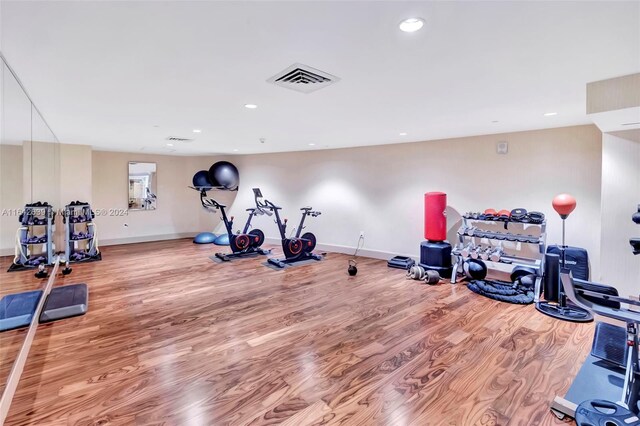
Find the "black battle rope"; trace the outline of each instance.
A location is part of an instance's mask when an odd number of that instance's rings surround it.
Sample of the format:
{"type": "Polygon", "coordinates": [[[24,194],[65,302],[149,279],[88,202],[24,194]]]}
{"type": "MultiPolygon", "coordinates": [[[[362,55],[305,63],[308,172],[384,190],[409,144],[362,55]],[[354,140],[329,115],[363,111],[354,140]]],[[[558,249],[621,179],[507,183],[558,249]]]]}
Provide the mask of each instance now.
{"type": "Polygon", "coordinates": [[[492,299],[504,302],[516,304],[533,304],[534,296],[533,288],[521,285],[513,286],[513,284],[489,280],[471,280],[467,286],[473,292],[492,299]]]}

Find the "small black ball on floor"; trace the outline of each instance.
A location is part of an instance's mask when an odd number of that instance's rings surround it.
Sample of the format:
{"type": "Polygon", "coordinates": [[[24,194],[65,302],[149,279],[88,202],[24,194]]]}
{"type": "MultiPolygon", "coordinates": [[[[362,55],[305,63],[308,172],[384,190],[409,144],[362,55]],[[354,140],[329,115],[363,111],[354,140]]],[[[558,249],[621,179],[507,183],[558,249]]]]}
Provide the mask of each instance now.
{"type": "Polygon", "coordinates": [[[357,274],[358,270],[356,266],[358,264],[353,260],[349,260],[348,265],[349,265],[347,271],[350,276],[354,276],[357,274]]]}

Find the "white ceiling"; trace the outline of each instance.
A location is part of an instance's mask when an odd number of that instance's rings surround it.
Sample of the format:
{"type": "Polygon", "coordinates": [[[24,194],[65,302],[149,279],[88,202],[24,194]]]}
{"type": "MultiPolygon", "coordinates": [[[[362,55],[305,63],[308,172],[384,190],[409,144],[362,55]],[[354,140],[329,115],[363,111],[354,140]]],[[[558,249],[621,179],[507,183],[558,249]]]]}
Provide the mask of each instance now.
{"type": "Polygon", "coordinates": [[[85,144],[108,150],[167,152],[166,136],[195,137],[194,143],[176,144],[176,154],[272,152],[385,144],[591,123],[585,112],[586,82],[640,72],[640,2],[250,2],[22,2],[2,1],[2,50],[61,142],[85,144]],[[342,78],[336,84],[308,95],[269,84],[265,80],[297,61],[342,78]],[[412,34],[400,32],[397,25],[403,18],[421,16],[427,21],[423,30],[412,34]],[[260,108],[250,111],[242,105],[255,102],[260,108]],[[545,112],[558,112],[556,116],[544,117],[545,112]],[[192,133],[193,128],[202,129],[201,135],[192,133]]]}

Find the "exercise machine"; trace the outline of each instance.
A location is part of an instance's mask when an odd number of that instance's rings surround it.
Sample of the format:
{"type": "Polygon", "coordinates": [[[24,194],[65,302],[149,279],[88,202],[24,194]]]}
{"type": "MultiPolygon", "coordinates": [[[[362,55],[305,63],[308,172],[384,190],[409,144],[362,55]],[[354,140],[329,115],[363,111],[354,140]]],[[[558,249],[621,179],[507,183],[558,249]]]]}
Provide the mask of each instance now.
{"type": "Polygon", "coordinates": [[[253,188],[257,209],[268,210],[275,215],[275,223],[277,224],[281,239],[285,259],[268,258],[268,263],[277,267],[283,268],[288,264],[292,264],[307,260],[321,260],[322,256],[312,253],[316,246],[316,238],[313,233],[307,232],[301,235],[302,232],[305,228],[304,224],[307,216],[318,217],[322,212],[312,210],[312,207],[305,207],[301,208],[301,219],[294,236],[287,238],[286,231],[288,219],[281,220],[279,212],[283,208],[276,205],[272,202],[263,198],[263,196],[259,188],[253,188]]]}
{"type": "MultiPolygon", "coordinates": [[[[560,418],[567,416],[574,417],[578,426],[596,425],[619,426],[639,426],[640,400],[640,363],[639,359],[640,343],[639,329],[640,325],[640,300],[620,297],[615,288],[586,281],[574,279],[570,271],[565,268],[560,275],[565,294],[576,305],[592,314],[596,314],[625,324],[624,327],[605,322],[597,323],[591,353],[585,361],[565,396],[555,398],[550,409],[560,418]]],[[[635,223],[640,224],[640,216],[637,212],[632,218],[635,223]]],[[[638,254],[633,246],[634,254],[638,254]]]]}
{"type": "MultiPolygon", "coordinates": [[[[568,247],[565,243],[565,223],[570,214],[575,210],[577,203],[574,197],[568,194],[560,194],[555,196],[552,202],[552,206],[562,219],[562,244],[560,247],[560,256],[555,258],[548,253],[545,256],[544,291],[544,297],[545,301],[538,301],[535,307],[539,312],[557,319],[575,322],[589,322],[593,320],[593,316],[590,311],[568,301],[566,293],[563,288],[559,275],[561,268],[566,268],[566,252],[568,247]]],[[[540,289],[536,288],[535,294],[540,296],[540,289]]]]}
{"type": "MultiPolygon", "coordinates": [[[[575,418],[581,411],[582,415],[599,416],[597,405],[607,408],[603,402],[615,401],[615,407],[607,407],[621,413],[628,412],[627,419],[639,414],[638,397],[640,390],[640,369],[638,363],[638,350],[640,343],[638,336],[638,327],[640,327],[640,301],[621,297],[611,294],[611,287],[573,279],[570,273],[564,271],[561,276],[565,294],[575,304],[591,313],[626,323],[626,328],[606,323],[598,323],[596,329],[591,352],[585,361],[565,396],[555,398],[550,409],[560,418],[567,416],[575,418]],[[636,307],[635,311],[629,307],[636,307]]],[[[635,422],[622,424],[639,425],[640,421],[636,418],[635,422]]],[[[611,422],[612,426],[620,423],[611,422]]]]}
{"type": "Polygon", "coordinates": [[[263,231],[259,229],[251,229],[251,222],[254,216],[266,214],[271,216],[271,212],[261,208],[256,200],[256,208],[251,208],[247,209],[248,217],[243,229],[241,232],[234,233],[233,228],[234,216],[228,217],[226,213],[226,206],[207,196],[207,188],[192,188],[200,191],[200,198],[202,206],[208,211],[214,213],[219,210],[229,238],[229,243],[232,253],[215,253],[216,258],[225,261],[229,261],[233,258],[237,258],[269,254],[270,250],[265,250],[260,247],[264,242],[265,238],[263,231]]]}

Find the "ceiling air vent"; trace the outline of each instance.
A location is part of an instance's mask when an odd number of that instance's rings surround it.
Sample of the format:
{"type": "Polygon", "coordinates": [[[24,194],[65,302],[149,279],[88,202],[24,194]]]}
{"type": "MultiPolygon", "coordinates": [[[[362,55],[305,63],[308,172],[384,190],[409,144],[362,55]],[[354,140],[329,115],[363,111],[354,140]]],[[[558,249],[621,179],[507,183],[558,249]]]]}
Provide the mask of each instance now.
{"type": "Polygon", "coordinates": [[[339,81],[338,77],[332,75],[314,68],[302,64],[296,63],[287,68],[274,76],[268,79],[267,82],[283,87],[305,93],[310,93],[328,86],[339,81]]]}
{"type": "Polygon", "coordinates": [[[174,142],[181,142],[186,143],[193,142],[193,139],[178,137],[174,136],[170,136],[166,138],[166,140],[174,142]]]}

